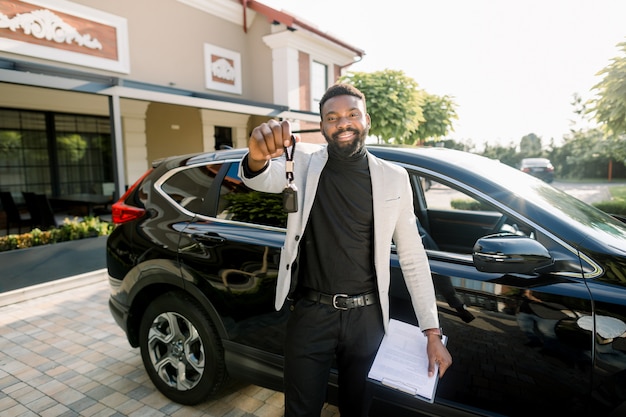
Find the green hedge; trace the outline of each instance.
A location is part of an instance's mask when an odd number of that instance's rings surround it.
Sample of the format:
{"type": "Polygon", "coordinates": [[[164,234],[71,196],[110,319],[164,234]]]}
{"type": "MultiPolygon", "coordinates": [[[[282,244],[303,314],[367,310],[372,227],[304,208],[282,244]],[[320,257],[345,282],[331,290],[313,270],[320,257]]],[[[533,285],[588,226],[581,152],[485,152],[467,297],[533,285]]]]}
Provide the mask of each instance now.
{"type": "Polygon", "coordinates": [[[452,208],[458,210],[481,211],[493,211],[493,209],[488,206],[484,205],[477,201],[473,199],[452,199],[450,203],[452,208]]]}
{"type": "Polygon", "coordinates": [[[592,205],[597,208],[607,213],[618,215],[626,216],[626,201],[622,200],[612,200],[608,201],[604,201],[593,203],[592,205]]]}
{"type": "Polygon", "coordinates": [[[224,197],[230,201],[228,209],[233,216],[232,219],[243,222],[249,222],[278,227],[286,227],[287,215],[282,208],[282,194],[272,194],[253,191],[252,192],[227,195],[224,197]]]}
{"type": "MultiPolygon", "coordinates": [[[[604,201],[592,203],[593,206],[609,214],[626,216],[626,200],[607,200],[609,201],[604,201]]],[[[451,207],[457,210],[488,211],[494,210],[488,207],[483,205],[477,201],[472,199],[453,199],[451,202],[451,207]]]]}
{"type": "Polygon", "coordinates": [[[50,244],[60,242],[100,236],[107,236],[113,231],[114,224],[102,221],[97,217],[86,217],[82,220],[74,219],[73,220],[65,219],[64,224],[58,227],[43,231],[36,228],[27,233],[19,234],[12,234],[0,237],[0,252],[26,248],[50,244]]]}

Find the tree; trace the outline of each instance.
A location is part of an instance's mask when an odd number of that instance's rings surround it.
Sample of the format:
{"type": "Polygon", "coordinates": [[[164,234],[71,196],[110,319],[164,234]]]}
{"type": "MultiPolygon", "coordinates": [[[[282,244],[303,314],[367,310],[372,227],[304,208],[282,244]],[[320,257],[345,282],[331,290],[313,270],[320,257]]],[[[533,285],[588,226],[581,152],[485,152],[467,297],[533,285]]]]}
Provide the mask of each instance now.
{"type": "Polygon", "coordinates": [[[570,130],[573,131],[580,129],[584,126],[589,125],[592,120],[589,108],[590,103],[583,101],[583,99],[578,93],[574,93],[572,97],[571,106],[573,107],[573,111],[575,118],[570,120],[570,130]]]}
{"type": "Polygon", "coordinates": [[[486,144],[482,155],[489,158],[498,160],[505,164],[516,168],[519,164],[520,160],[520,156],[516,149],[516,145],[512,142],[507,146],[499,144],[493,145],[486,144]]]}
{"type": "Polygon", "coordinates": [[[542,157],[542,147],[541,140],[535,133],[531,133],[522,137],[520,144],[520,153],[522,157],[542,157]]]}
{"type": "Polygon", "coordinates": [[[359,72],[349,73],[341,78],[341,82],[346,82],[355,86],[366,95],[368,110],[372,120],[370,134],[387,143],[421,145],[428,139],[434,139],[438,140],[452,130],[452,120],[457,118],[456,105],[450,96],[436,96],[418,88],[418,83],[401,71],[387,70],[369,73],[359,72]]]}
{"type": "Polygon", "coordinates": [[[445,136],[451,131],[453,131],[452,120],[458,118],[456,111],[456,105],[450,96],[445,95],[443,96],[438,96],[422,91],[423,101],[422,110],[424,121],[420,123],[415,131],[411,132],[408,143],[423,145],[427,139],[435,139],[436,141],[445,136]]]}
{"type": "Polygon", "coordinates": [[[560,177],[576,179],[585,178],[601,178],[606,171],[606,165],[602,164],[600,160],[600,156],[603,145],[603,132],[598,128],[591,129],[582,129],[573,131],[568,135],[564,137],[565,141],[563,145],[551,153],[550,158],[556,169],[559,173],[560,177]]]}
{"type": "Polygon", "coordinates": [[[410,133],[416,130],[420,121],[423,121],[422,109],[423,99],[418,88],[417,82],[405,75],[403,71],[387,70],[368,73],[362,72],[351,72],[340,78],[340,82],[345,82],[353,85],[366,95],[367,109],[370,115],[372,123],[370,130],[370,135],[376,136],[379,140],[388,143],[403,143],[410,133]]]}
{"type": "MultiPolygon", "coordinates": [[[[595,114],[595,118],[604,128],[606,135],[615,135],[626,134],[626,56],[618,56],[613,59],[611,64],[597,73],[605,77],[592,88],[598,91],[598,97],[591,101],[589,111],[595,114]]],[[[616,45],[621,49],[622,53],[626,54],[626,41],[616,45]]]]}
{"type": "Polygon", "coordinates": [[[611,179],[613,171],[613,162],[617,162],[621,169],[626,165],[626,49],[626,42],[621,42],[617,46],[622,52],[622,56],[616,56],[607,67],[597,73],[604,78],[592,88],[597,91],[597,97],[590,102],[587,112],[593,114],[596,120],[601,126],[604,133],[603,142],[595,145],[593,154],[608,160],[608,178],[611,179]]]}
{"type": "Polygon", "coordinates": [[[431,147],[439,147],[464,151],[476,153],[474,144],[469,140],[465,140],[462,142],[458,142],[453,139],[436,139],[431,138],[424,140],[422,146],[431,147]]]}
{"type": "Polygon", "coordinates": [[[21,133],[17,131],[7,130],[5,131],[0,131],[0,153],[4,153],[7,154],[15,152],[16,149],[19,149],[22,139],[21,133]]]}

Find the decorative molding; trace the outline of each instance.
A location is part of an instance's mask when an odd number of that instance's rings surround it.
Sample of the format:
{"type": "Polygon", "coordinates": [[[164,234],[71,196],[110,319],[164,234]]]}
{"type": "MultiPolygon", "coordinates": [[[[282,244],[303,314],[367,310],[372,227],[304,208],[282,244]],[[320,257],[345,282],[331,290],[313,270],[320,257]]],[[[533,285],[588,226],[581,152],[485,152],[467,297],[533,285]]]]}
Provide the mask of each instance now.
{"type": "Polygon", "coordinates": [[[242,84],[241,80],[242,76],[241,59],[239,52],[229,50],[210,44],[204,44],[204,51],[206,88],[216,90],[238,94],[242,94],[242,84]]]}
{"type": "Polygon", "coordinates": [[[289,48],[301,51],[310,54],[313,59],[330,65],[335,64],[343,65],[347,63],[353,62],[354,53],[347,49],[328,40],[306,31],[302,30],[291,31],[283,30],[266,35],[262,38],[265,44],[273,50],[280,48],[289,48]]]}
{"type": "Polygon", "coordinates": [[[75,42],[78,46],[94,49],[102,50],[102,44],[97,39],[92,38],[90,34],[80,34],[77,29],[66,23],[59,16],[47,9],[39,9],[28,13],[16,14],[12,19],[0,12],[0,29],[7,28],[14,32],[21,29],[25,35],[40,39],[45,39],[53,42],[70,44],[75,42]]]}
{"type": "Polygon", "coordinates": [[[93,68],[121,73],[130,73],[130,64],[128,26],[126,18],[114,15],[103,11],[65,0],[0,0],[0,51],[93,68]]]}

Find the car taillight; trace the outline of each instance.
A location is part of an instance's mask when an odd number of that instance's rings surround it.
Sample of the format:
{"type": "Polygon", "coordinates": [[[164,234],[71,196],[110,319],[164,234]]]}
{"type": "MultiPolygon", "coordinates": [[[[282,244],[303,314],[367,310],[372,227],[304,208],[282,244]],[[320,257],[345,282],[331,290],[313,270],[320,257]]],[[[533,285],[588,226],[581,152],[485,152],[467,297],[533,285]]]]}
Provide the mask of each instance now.
{"type": "Polygon", "coordinates": [[[528,173],[529,171],[530,173],[530,168],[526,167],[524,167],[523,169],[522,167],[522,172],[528,173]]]}
{"type": "Polygon", "coordinates": [[[120,224],[128,222],[136,219],[142,216],[146,210],[135,207],[127,205],[121,202],[117,202],[112,205],[112,220],[114,224],[120,224]]]}
{"type": "Polygon", "coordinates": [[[153,169],[151,168],[142,175],[121,197],[117,202],[112,205],[112,222],[115,224],[122,224],[136,219],[140,217],[145,213],[145,209],[125,204],[125,201],[130,193],[134,190],[153,169]]]}

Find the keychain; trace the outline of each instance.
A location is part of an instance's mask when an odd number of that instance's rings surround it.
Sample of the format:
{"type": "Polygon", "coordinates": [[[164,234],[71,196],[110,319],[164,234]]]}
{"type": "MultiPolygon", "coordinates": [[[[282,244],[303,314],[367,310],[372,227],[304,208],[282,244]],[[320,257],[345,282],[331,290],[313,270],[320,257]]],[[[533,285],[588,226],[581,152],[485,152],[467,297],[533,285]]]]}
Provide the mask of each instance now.
{"type": "Polygon", "coordinates": [[[283,211],[287,213],[294,213],[298,211],[297,188],[293,183],[294,177],[294,156],[296,144],[296,139],[294,135],[291,135],[292,146],[290,155],[288,147],[284,148],[286,160],[286,165],[285,163],[287,184],[283,191],[283,211]]]}

